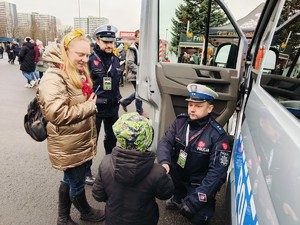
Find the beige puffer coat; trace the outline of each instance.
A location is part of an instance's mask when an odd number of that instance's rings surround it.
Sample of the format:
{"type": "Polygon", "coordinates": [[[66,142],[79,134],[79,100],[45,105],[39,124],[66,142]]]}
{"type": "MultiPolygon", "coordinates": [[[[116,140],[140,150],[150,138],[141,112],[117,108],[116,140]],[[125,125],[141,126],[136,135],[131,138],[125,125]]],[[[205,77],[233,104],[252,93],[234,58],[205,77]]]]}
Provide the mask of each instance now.
{"type": "MultiPolygon", "coordinates": [[[[90,101],[87,101],[87,97],[83,95],[82,90],[75,87],[65,73],[59,69],[50,67],[45,73],[39,85],[37,92],[37,98],[42,110],[44,116],[48,122],[47,126],[48,138],[48,154],[53,167],[60,170],[64,170],[70,168],[81,165],[85,162],[94,158],[96,154],[96,136],[95,117],[96,107],[94,103],[90,101]]],[[[46,61],[52,63],[61,63],[60,58],[60,50],[55,46],[44,53],[43,58],[46,61]]]]}

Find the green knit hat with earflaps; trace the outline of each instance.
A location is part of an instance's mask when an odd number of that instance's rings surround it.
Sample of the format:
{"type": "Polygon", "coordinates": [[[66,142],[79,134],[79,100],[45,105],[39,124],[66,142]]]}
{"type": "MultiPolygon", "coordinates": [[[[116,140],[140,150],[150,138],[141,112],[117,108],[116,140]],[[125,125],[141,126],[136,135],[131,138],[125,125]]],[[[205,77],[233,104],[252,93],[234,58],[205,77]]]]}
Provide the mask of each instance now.
{"type": "Polygon", "coordinates": [[[151,146],[153,138],[153,130],[149,120],[145,117],[140,115],[136,112],[124,114],[114,123],[113,128],[114,133],[122,149],[135,149],[139,151],[144,152],[151,146]]]}

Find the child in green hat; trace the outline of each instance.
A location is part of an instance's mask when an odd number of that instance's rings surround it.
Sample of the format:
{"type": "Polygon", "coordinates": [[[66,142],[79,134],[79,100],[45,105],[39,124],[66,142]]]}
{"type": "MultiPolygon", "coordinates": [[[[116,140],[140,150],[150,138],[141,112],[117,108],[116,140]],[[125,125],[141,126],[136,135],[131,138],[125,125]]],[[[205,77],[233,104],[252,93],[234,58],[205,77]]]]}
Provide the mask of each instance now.
{"type": "Polygon", "coordinates": [[[152,143],[153,137],[153,130],[149,120],[136,112],[122,115],[113,126],[113,130],[118,141],[118,145],[113,149],[112,154],[106,155],[100,164],[98,174],[94,183],[92,192],[95,199],[100,202],[106,202],[105,213],[106,225],[118,224],[127,225],[138,225],[143,224],[156,225],[159,218],[159,211],[155,198],[164,200],[169,198],[173,195],[174,186],[170,176],[166,174],[166,170],[160,165],[154,163],[155,157],[155,153],[148,150],[152,143]]]}

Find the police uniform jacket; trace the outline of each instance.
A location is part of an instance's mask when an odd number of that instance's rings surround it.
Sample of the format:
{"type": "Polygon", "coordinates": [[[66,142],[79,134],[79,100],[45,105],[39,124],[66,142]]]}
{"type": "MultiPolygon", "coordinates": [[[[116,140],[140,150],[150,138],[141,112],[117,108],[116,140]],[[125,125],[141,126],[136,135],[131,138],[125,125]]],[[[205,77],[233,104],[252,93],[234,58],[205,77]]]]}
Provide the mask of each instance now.
{"type": "MultiPolygon", "coordinates": [[[[96,154],[96,132],[95,117],[96,107],[93,101],[87,101],[87,96],[83,95],[82,90],[75,87],[68,76],[60,69],[50,67],[42,78],[37,91],[37,98],[42,110],[43,115],[48,122],[47,127],[48,139],[47,137],[48,150],[48,154],[53,167],[60,170],[64,170],[78,166],[94,158],[96,154]]],[[[60,57],[60,49],[56,47],[51,47],[44,55],[43,59],[48,62],[61,64],[60,57]]]]}
{"type": "Polygon", "coordinates": [[[111,117],[117,115],[119,110],[119,101],[121,98],[119,87],[119,83],[121,75],[120,65],[119,62],[119,58],[112,54],[108,54],[101,50],[99,46],[95,44],[94,53],[90,56],[88,64],[93,82],[93,87],[95,91],[99,84],[101,88],[97,92],[97,113],[104,117],[111,117]],[[103,81],[104,77],[110,77],[112,82],[111,86],[111,90],[104,90],[103,85],[103,81]]]}
{"type": "Polygon", "coordinates": [[[154,152],[142,152],[134,150],[125,150],[115,146],[111,154],[105,156],[100,165],[98,170],[98,174],[92,190],[93,196],[99,202],[106,201],[105,214],[105,225],[156,225],[159,218],[159,210],[155,198],[165,200],[171,197],[174,190],[174,186],[171,177],[167,174],[165,169],[160,165],[154,163],[155,157],[154,152]]]}
{"type": "Polygon", "coordinates": [[[192,192],[187,195],[183,200],[193,213],[195,213],[201,209],[207,202],[214,199],[216,192],[220,189],[226,178],[228,165],[230,160],[231,152],[228,142],[227,135],[221,126],[209,115],[201,119],[193,121],[189,119],[188,115],[179,115],[159,143],[157,151],[157,158],[159,163],[166,163],[170,165],[172,176],[176,176],[176,178],[194,188],[192,192]],[[180,150],[184,150],[187,154],[187,157],[185,167],[183,168],[177,163],[180,152],[180,150]],[[202,129],[202,133],[189,142],[186,147],[186,134],[188,123],[190,127],[189,138],[198,133],[196,132],[202,129]]]}

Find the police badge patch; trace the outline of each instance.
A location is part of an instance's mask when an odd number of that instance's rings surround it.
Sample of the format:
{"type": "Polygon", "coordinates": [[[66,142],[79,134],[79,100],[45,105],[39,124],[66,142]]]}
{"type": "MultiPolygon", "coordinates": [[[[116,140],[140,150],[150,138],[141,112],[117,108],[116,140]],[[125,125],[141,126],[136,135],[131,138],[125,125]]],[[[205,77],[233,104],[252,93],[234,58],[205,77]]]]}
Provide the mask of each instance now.
{"type": "Polygon", "coordinates": [[[93,64],[96,66],[98,66],[100,62],[97,60],[93,60],[93,64]]]}
{"type": "Polygon", "coordinates": [[[207,202],[207,197],[205,193],[202,193],[198,192],[198,197],[199,201],[203,202],[207,202]]]}
{"type": "Polygon", "coordinates": [[[228,153],[226,152],[220,152],[219,159],[220,164],[225,167],[228,166],[230,157],[228,153]]]}
{"type": "Polygon", "coordinates": [[[228,143],[224,142],[223,141],[222,146],[224,150],[228,150],[228,143]]]}

